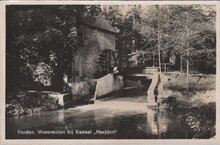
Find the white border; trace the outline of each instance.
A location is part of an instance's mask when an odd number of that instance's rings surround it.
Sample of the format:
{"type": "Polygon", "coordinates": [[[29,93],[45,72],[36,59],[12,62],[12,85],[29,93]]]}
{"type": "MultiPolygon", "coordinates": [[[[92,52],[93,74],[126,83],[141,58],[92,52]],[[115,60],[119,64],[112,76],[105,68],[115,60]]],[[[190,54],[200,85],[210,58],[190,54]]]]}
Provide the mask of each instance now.
{"type": "Polygon", "coordinates": [[[216,110],[217,115],[216,128],[216,139],[130,139],[132,140],[124,139],[64,139],[9,139],[5,139],[5,93],[5,42],[5,5],[49,5],[54,4],[52,5],[64,4],[68,5],[77,4],[75,5],[82,4],[93,4],[91,5],[100,4],[110,5],[115,4],[146,4],[144,5],[158,4],[162,5],[163,4],[215,4],[217,12],[216,18],[217,18],[216,26],[217,42],[217,62],[216,89],[216,95],[217,97],[220,93],[220,76],[219,78],[220,72],[220,57],[220,35],[219,37],[220,29],[220,1],[1,1],[0,4],[0,39],[1,37],[0,44],[0,65],[1,69],[0,73],[0,77],[1,83],[0,81],[1,113],[1,143],[5,145],[6,144],[19,144],[23,145],[30,144],[41,144],[45,145],[50,144],[89,144],[87,145],[94,144],[192,144],[190,145],[197,144],[220,144],[220,123],[219,125],[220,117],[220,108],[219,104],[220,102],[220,98],[216,97],[216,110]]]}

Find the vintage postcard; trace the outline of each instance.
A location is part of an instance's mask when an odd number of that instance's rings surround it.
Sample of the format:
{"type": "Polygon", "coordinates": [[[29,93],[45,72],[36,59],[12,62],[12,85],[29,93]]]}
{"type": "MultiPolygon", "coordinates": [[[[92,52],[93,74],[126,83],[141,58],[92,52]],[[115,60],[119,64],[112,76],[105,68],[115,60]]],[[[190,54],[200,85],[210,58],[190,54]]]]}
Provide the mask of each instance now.
{"type": "Polygon", "coordinates": [[[213,1],[109,1],[1,1],[1,8],[1,91],[1,144],[49,144],[53,143],[72,144],[150,144],[182,143],[187,144],[197,143],[220,144],[219,135],[219,87],[220,83],[219,76],[219,24],[219,1],[213,1]]]}

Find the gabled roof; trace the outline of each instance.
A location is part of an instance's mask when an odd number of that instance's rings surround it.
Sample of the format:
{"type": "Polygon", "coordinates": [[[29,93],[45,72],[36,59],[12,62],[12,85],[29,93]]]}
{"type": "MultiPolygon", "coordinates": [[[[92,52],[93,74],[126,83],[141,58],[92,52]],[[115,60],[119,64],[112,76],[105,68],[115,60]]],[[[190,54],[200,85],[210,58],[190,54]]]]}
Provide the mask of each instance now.
{"type": "Polygon", "coordinates": [[[104,17],[105,16],[96,16],[95,19],[89,22],[84,22],[84,24],[94,27],[98,28],[102,30],[114,33],[118,33],[116,31],[111,25],[104,17]]]}

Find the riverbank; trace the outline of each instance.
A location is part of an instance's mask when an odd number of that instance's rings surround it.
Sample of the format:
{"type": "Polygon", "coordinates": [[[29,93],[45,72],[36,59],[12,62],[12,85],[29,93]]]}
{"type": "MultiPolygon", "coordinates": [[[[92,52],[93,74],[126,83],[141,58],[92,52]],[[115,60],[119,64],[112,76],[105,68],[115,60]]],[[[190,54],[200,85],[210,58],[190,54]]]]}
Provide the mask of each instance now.
{"type": "Polygon", "coordinates": [[[192,138],[188,134],[179,117],[174,114],[164,110],[151,109],[147,108],[146,95],[141,88],[135,88],[129,89],[127,88],[121,92],[99,99],[92,105],[79,105],[75,107],[42,113],[37,113],[30,115],[8,118],[6,118],[6,138],[9,139],[76,139],[181,139],[192,138]],[[39,131],[61,131],[66,133],[64,134],[58,134],[54,133],[48,134],[40,134],[39,131]],[[104,131],[111,131],[116,133],[114,134],[96,134],[97,130],[104,131]],[[27,131],[31,131],[35,133],[35,135],[30,134],[19,134],[16,130],[27,131]],[[81,131],[89,131],[88,134],[78,134],[79,129],[81,131]]]}
{"type": "Polygon", "coordinates": [[[15,94],[14,95],[9,98],[11,99],[6,100],[6,117],[20,116],[28,114],[37,113],[53,110],[58,110],[60,107],[57,101],[58,101],[56,97],[53,97],[50,93],[40,92],[30,92],[26,91],[28,92],[22,92],[15,94]]]}
{"type": "Polygon", "coordinates": [[[181,73],[167,73],[165,77],[167,77],[167,81],[164,82],[164,90],[166,95],[170,97],[163,103],[169,105],[168,110],[174,113],[182,118],[182,119],[187,125],[190,133],[193,138],[211,138],[215,136],[216,132],[216,113],[215,90],[215,75],[208,75],[194,74],[190,75],[189,80],[189,89],[187,93],[186,88],[186,75],[181,73]]]}

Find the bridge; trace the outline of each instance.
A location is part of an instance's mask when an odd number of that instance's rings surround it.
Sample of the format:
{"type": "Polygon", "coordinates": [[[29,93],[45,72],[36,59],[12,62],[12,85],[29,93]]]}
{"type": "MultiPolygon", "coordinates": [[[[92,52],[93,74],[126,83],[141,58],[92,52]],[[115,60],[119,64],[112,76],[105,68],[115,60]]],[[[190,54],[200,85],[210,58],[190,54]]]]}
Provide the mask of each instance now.
{"type": "MultiPolygon", "coordinates": [[[[114,73],[110,73],[98,79],[91,80],[91,82],[80,82],[77,87],[76,83],[75,85],[75,89],[72,90],[75,94],[75,96],[79,96],[79,98],[81,94],[84,94],[84,99],[86,99],[89,103],[90,104],[94,104],[96,100],[110,93],[118,91],[125,89],[124,82],[125,80],[140,81],[143,86],[146,87],[146,91],[147,101],[143,103],[146,103],[148,107],[158,107],[160,104],[163,98],[163,86],[161,77],[162,73],[158,72],[158,68],[152,67],[148,67],[147,69],[146,67],[142,73],[126,74],[122,76],[114,73]],[[77,93],[78,90],[78,95],[77,93]]],[[[68,100],[76,101],[77,100],[71,99],[66,99],[69,98],[67,94],[60,94],[62,95],[58,95],[58,103],[62,106],[68,106],[68,100]]],[[[72,94],[73,96],[74,98],[74,94],[72,94]]]]}
{"type": "Polygon", "coordinates": [[[159,106],[162,95],[163,87],[161,80],[161,76],[157,68],[153,67],[147,67],[143,72],[143,73],[128,74],[121,76],[120,76],[113,74],[109,74],[101,78],[96,80],[97,84],[96,83],[96,88],[94,93],[94,97],[90,99],[91,104],[92,103],[95,103],[95,101],[101,94],[103,95],[109,93],[113,91],[117,91],[118,90],[123,89],[123,80],[127,79],[136,81],[139,80],[144,84],[144,81],[150,81],[150,86],[146,85],[147,94],[147,102],[146,102],[148,107],[157,107],[159,106]]]}

